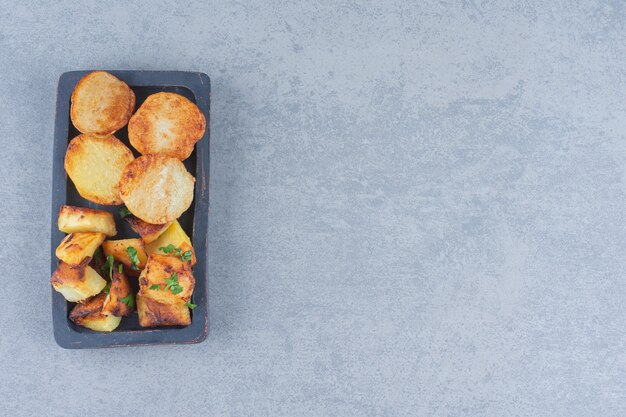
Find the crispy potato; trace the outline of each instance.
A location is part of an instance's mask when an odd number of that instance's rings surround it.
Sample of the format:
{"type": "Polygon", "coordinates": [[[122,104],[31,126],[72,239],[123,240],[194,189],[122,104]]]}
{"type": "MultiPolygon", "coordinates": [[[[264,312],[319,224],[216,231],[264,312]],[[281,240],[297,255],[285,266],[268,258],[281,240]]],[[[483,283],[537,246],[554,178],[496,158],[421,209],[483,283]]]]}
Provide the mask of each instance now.
{"type": "Polygon", "coordinates": [[[148,244],[154,241],[169,227],[171,223],[159,224],[151,224],[144,221],[131,214],[124,218],[133,230],[140,235],[144,243],[148,244]]]}
{"type": "Polygon", "coordinates": [[[181,227],[178,221],[174,221],[160,237],[155,241],[145,245],[145,248],[148,255],[155,254],[164,254],[166,253],[158,248],[168,247],[171,243],[176,249],[180,249],[180,254],[190,250],[192,251],[191,266],[196,265],[196,256],[189,237],[181,227]]]}
{"type": "Polygon", "coordinates": [[[58,220],[58,229],[66,233],[81,232],[98,232],[103,233],[108,236],[114,236],[117,234],[116,225],[112,214],[106,211],[65,205],[60,208],[58,220]]]}
{"type": "Polygon", "coordinates": [[[137,257],[139,261],[138,267],[141,271],[145,268],[148,257],[145,250],[143,240],[136,238],[130,238],[132,239],[111,240],[107,240],[102,243],[102,246],[105,256],[112,255],[116,261],[120,262],[125,266],[132,269],[132,265],[129,253],[126,251],[130,247],[134,248],[137,252],[137,257]]]}
{"type": "Polygon", "coordinates": [[[119,192],[119,183],[123,169],[134,159],[132,152],[120,141],[112,135],[104,136],[98,136],[90,134],[82,134],[72,139],[69,144],[65,158],[64,165],[68,175],[71,179],[80,195],[84,198],[95,203],[106,205],[118,205],[122,203],[119,192]]]}
{"type": "Polygon", "coordinates": [[[199,141],[204,134],[206,126],[206,120],[204,115],[194,103],[182,96],[174,93],[161,92],[149,96],[130,119],[128,130],[128,134],[131,145],[142,154],[161,154],[184,160],[189,157],[193,150],[195,143],[199,141]]]}
{"type": "Polygon", "coordinates": [[[92,257],[97,248],[101,245],[105,238],[105,233],[83,232],[76,232],[66,236],[56,249],[56,256],[65,263],[72,265],[76,265],[80,264],[88,257],[92,257]]]}
{"type": "Polygon", "coordinates": [[[136,298],[139,321],[140,326],[144,327],[173,326],[177,325],[184,326],[191,324],[190,310],[184,303],[180,301],[173,303],[164,303],[149,297],[138,294],[136,298]]]}
{"type": "Polygon", "coordinates": [[[121,317],[110,315],[106,315],[102,313],[102,309],[107,296],[104,292],[100,294],[87,300],[87,301],[81,304],[77,304],[70,313],[69,318],[76,324],[90,329],[95,331],[106,332],[110,332],[116,329],[119,325],[121,321],[121,317]]]}
{"type": "Polygon", "coordinates": [[[82,133],[110,134],[118,130],[127,124],[132,114],[135,104],[135,95],[128,85],[114,76],[104,71],[97,71],[84,76],[78,83],[71,97],[70,117],[75,127],[82,133]]]}
{"type": "Polygon", "coordinates": [[[188,262],[183,262],[177,257],[165,255],[156,255],[154,254],[149,256],[147,266],[142,272],[139,278],[139,294],[156,300],[163,303],[175,303],[181,301],[184,303],[189,301],[193,292],[195,284],[195,280],[190,266],[188,262]],[[168,288],[168,280],[172,280],[176,276],[176,282],[182,289],[179,293],[175,294],[171,288],[168,288]]]}
{"type": "Polygon", "coordinates": [[[69,265],[61,261],[53,274],[50,281],[54,289],[58,292],[62,294],[67,301],[74,302],[82,301],[90,297],[99,293],[106,285],[106,281],[92,268],[85,263],[78,265],[69,265]]]}
{"type": "Polygon", "coordinates": [[[127,317],[131,315],[133,311],[134,300],[132,290],[125,274],[120,272],[117,268],[114,268],[108,295],[105,300],[102,309],[102,313],[106,315],[123,316],[127,317]],[[122,301],[124,298],[126,302],[122,301]]]}
{"type": "Polygon", "coordinates": [[[186,169],[182,162],[174,158],[160,155],[145,155],[136,159],[125,168],[121,176],[120,185],[120,195],[129,210],[137,217],[150,224],[162,224],[174,221],[192,204],[195,178],[186,169]]]}

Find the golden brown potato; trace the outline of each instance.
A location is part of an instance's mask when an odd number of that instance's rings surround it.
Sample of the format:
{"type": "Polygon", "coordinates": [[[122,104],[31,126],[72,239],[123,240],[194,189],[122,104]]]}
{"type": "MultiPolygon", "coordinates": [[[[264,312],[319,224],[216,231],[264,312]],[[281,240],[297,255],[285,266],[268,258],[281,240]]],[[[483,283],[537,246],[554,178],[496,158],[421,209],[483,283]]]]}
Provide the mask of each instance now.
{"type": "Polygon", "coordinates": [[[123,316],[127,317],[132,314],[134,306],[134,296],[126,275],[118,269],[114,268],[110,287],[102,308],[102,313],[106,315],[123,316]]]}
{"type": "Polygon", "coordinates": [[[105,256],[112,255],[116,261],[120,262],[125,266],[136,271],[144,269],[148,258],[145,250],[143,240],[136,238],[130,238],[132,239],[111,240],[107,240],[102,243],[102,248],[105,256]],[[132,249],[136,252],[136,256],[135,263],[132,262],[131,255],[134,253],[132,249]]]}
{"type": "Polygon", "coordinates": [[[106,285],[106,281],[92,268],[85,263],[78,265],[69,265],[61,261],[53,274],[50,281],[54,289],[58,292],[62,294],[67,301],[74,302],[82,301],[90,297],[99,293],[106,285]]]}
{"type": "Polygon", "coordinates": [[[70,117],[75,127],[82,133],[110,134],[120,129],[128,123],[135,106],[135,95],[128,85],[111,74],[103,71],[97,71],[84,76],[78,83],[71,97],[70,117]]]}
{"type": "Polygon", "coordinates": [[[80,195],[84,198],[95,203],[106,205],[118,205],[122,203],[119,191],[119,183],[123,169],[134,159],[132,152],[120,141],[112,135],[104,136],[98,136],[90,134],[82,134],[72,139],[69,144],[65,158],[64,165],[68,175],[71,179],[80,195]]]}
{"type": "Polygon", "coordinates": [[[180,301],[173,303],[164,303],[149,297],[138,294],[136,298],[139,321],[140,326],[144,327],[173,326],[177,325],[184,326],[191,324],[190,310],[184,302],[180,301]]]}
{"type": "Polygon", "coordinates": [[[81,232],[76,232],[66,236],[59,245],[56,250],[56,255],[59,259],[68,264],[75,265],[81,264],[87,257],[92,257],[97,248],[101,245],[105,238],[105,233],[81,232]]]}
{"type": "Polygon", "coordinates": [[[161,154],[184,160],[189,157],[193,150],[195,143],[201,139],[205,132],[206,118],[196,105],[186,98],[175,93],[161,92],[149,96],[130,119],[128,130],[128,134],[131,145],[142,154],[161,154]]]}
{"type": "Polygon", "coordinates": [[[171,223],[159,224],[151,224],[144,221],[131,214],[124,218],[133,230],[140,235],[144,243],[148,244],[154,241],[168,228],[171,223]]]}
{"type": "Polygon", "coordinates": [[[87,300],[83,303],[80,303],[75,306],[70,313],[69,318],[76,324],[90,329],[95,331],[106,332],[112,331],[118,327],[121,321],[121,317],[110,315],[106,315],[102,313],[102,308],[107,296],[104,292],[87,300]]]}
{"type": "MultiPolygon", "coordinates": [[[[190,250],[192,254],[190,260],[191,266],[195,266],[196,262],[195,252],[191,244],[191,240],[180,225],[178,221],[174,221],[167,229],[167,230],[160,235],[158,239],[151,243],[146,244],[145,248],[148,255],[155,254],[169,254],[181,256],[190,250]],[[169,252],[167,248],[170,244],[175,248],[173,252],[169,252]]],[[[183,256],[183,260],[187,257],[183,256]]]]}
{"type": "Polygon", "coordinates": [[[162,224],[174,221],[190,206],[193,199],[194,185],[195,179],[186,169],[182,162],[174,158],[160,155],[145,155],[136,159],[125,168],[121,176],[120,185],[120,196],[132,214],[148,223],[155,224],[162,224]]]}
{"type": "Polygon", "coordinates": [[[139,294],[153,299],[163,303],[170,304],[181,301],[184,303],[189,301],[193,292],[195,284],[195,280],[189,263],[181,261],[179,258],[167,255],[153,255],[149,256],[146,267],[142,272],[139,278],[139,294]]]}
{"type": "Polygon", "coordinates": [[[60,209],[58,220],[58,229],[66,233],[81,232],[98,232],[103,233],[108,236],[114,236],[117,234],[116,225],[112,214],[106,211],[72,206],[67,205],[63,205],[60,209]]]}

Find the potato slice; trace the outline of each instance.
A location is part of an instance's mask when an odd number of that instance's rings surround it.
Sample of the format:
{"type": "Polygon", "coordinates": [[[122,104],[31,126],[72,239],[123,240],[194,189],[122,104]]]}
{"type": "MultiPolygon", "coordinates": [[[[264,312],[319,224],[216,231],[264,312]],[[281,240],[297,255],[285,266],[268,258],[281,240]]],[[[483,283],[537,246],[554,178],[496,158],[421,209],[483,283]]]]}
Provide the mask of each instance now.
{"type": "Polygon", "coordinates": [[[175,220],[192,204],[195,178],[186,169],[182,162],[175,158],[159,155],[144,155],[128,164],[122,173],[119,187],[121,197],[129,210],[137,217],[150,224],[164,224],[175,220]]]}
{"type": "Polygon", "coordinates": [[[142,154],[160,154],[174,157],[180,160],[184,160],[189,157],[193,150],[195,143],[199,141],[205,133],[206,123],[205,116],[193,102],[178,94],[166,92],[161,92],[149,96],[130,119],[128,129],[128,134],[131,145],[142,154]]]}
{"type": "Polygon", "coordinates": [[[164,233],[161,234],[157,240],[145,245],[145,248],[148,255],[155,254],[166,254],[161,248],[167,248],[171,243],[176,249],[180,249],[181,254],[189,250],[192,252],[191,262],[191,266],[196,265],[196,256],[189,237],[182,228],[178,221],[174,221],[167,229],[164,233]]]}
{"type": "Polygon", "coordinates": [[[112,255],[114,259],[130,269],[134,269],[128,252],[128,248],[131,247],[137,251],[137,256],[139,263],[136,270],[142,270],[145,268],[148,257],[144,247],[144,244],[142,240],[137,238],[130,238],[132,239],[110,240],[104,241],[102,244],[103,251],[105,256],[112,255]]]}
{"type": "Polygon", "coordinates": [[[89,232],[76,232],[66,236],[59,245],[56,250],[56,255],[59,259],[68,264],[75,265],[81,264],[87,257],[92,257],[97,248],[101,245],[105,238],[105,233],[89,232]]]}
{"type": "Polygon", "coordinates": [[[134,109],[135,103],[135,95],[128,85],[111,74],[103,71],[95,71],[83,77],[78,83],[71,96],[71,103],[70,116],[74,125],[80,132],[104,135],[113,133],[127,124],[134,109]]]}
{"type": "Polygon", "coordinates": [[[82,301],[90,297],[99,293],[106,285],[106,281],[92,268],[85,263],[78,265],[69,265],[61,261],[53,274],[50,281],[54,289],[58,292],[62,294],[67,301],[74,302],[82,301]]]}
{"type": "Polygon", "coordinates": [[[165,255],[156,255],[154,254],[149,256],[147,265],[139,277],[139,294],[156,300],[163,303],[170,304],[181,301],[184,303],[189,301],[193,292],[195,284],[195,280],[190,266],[188,262],[183,262],[177,257],[165,255]]]}
{"type": "Polygon", "coordinates": [[[125,274],[115,267],[114,269],[108,294],[105,300],[102,309],[102,313],[106,315],[123,316],[127,317],[133,313],[134,299],[131,287],[125,274]]]}
{"type": "Polygon", "coordinates": [[[116,329],[119,325],[121,321],[121,317],[112,315],[106,315],[102,313],[102,309],[107,296],[104,292],[87,300],[83,303],[75,306],[70,313],[69,318],[76,324],[90,329],[95,331],[104,332],[110,332],[116,329]]]}
{"type": "Polygon", "coordinates": [[[98,232],[103,233],[108,236],[114,236],[117,234],[116,225],[112,214],[106,211],[65,205],[60,208],[58,220],[58,229],[66,233],[81,232],[98,232]]]}
{"type": "Polygon", "coordinates": [[[180,301],[173,303],[164,303],[155,299],[138,294],[136,298],[139,321],[140,326],[144,327],[173,326],[177,325],[184,326],[191,324],[191,318],[190,311],[186,304],[180,301]]]}
{"type": "Polygon", "coordinates": [[[159,224],[151,224],[144,221],[131,214],[124,218],[133,230],[140,235],[144,243],[148,244],[154,241],[168,228],[171,223],[159,224]]]}
{"type": "Polygon", "coordinates": [[[79,194],[84,198],[95,203],[105,205],[118,205],[122,203],[119,191],[119,183],[123,169],[134,159],[132,152],[120,141],[112,135],[98,136],[91,134],[82,134],[72,139],[68,146],[64,163],[65,169],[75,186],[79,194]]]}

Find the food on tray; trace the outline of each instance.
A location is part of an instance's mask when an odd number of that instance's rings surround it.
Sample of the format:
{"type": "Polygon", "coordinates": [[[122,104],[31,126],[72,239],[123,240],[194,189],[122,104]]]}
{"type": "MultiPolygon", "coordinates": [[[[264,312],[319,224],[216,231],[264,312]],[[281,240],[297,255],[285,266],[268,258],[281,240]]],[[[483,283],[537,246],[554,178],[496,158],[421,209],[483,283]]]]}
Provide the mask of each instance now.
{"type": "Polygon", "coordinates": [[[122,172],[129,163],[133,161],[134,157],[130,149],[112,135],[98,136],[91,134],[81,134],[71,140],[68,146],[64,165],[68,175],[71,179],[80,195],[87,200],[104,205],[118,205],[122,203],[119,190],[119,184],[122,172]]]}
{"type": "Polygon", "coordinates": [[[162,155],[143,155],[128,164],[121,175],[120,186],[120,195],[128,210],[137,217],[151,224],[162,224],[174,221],[185,211],[189,208],[193,199],[194,185],[195,179],[186,169],[182,162],[177,159],[162,155]]]}
{"type": "Polygon", "coordinates": [[[144,243],[148,244],[156,240],[169,227],[171,223],[159,224],[150,224],[138,218],[130,213],[130,211],[124,207],[124,211],[120,211],[122,216],[134,231],[140,235],[144,243]]]}
{"type": "Polygon", "coordinates": [[[145,250],[143,239],[133,238],[130,239],[112,240],[103,241],[102,248],[105,255],[112,255],[115,261],[122,263],[126,267],[136,271],[144,270],[148,256],[145,250]]]}
{"type": "Polygon", "coordinates": [[[71,265],[77,265],[82,263],[87,257],[91,258],[96,250],[102,243],[106,236],[104,233],[94,232],[76,232],[66,236],[59,245],[56,250],[56,256],[62,261],[71,265]]]}
{"type": "Polygon", "coordinates": [[[58,220],[58,229],[66,233],[81,232],[98,232],[103,233],[110,237],[117,235],[116,225],[112,214],[106,211],[100,210],[63,205],[60,210],[58,220]]]}
{"type": "Polygon", "coordinates": [[[171,304],[163,303],[148,297],[137,294],[137,309],[139,317],[139,324],[143,327],[172,326],[186,326],[191,324],[191,320],[190,309],[183,303],[177,303],[171,304]]]}
{"type": "Polygon", "coordinates": [[[148,255],[157,254],[172,254],[190,262],[191,266],[195,265],[196,261],[195,253],[192,246],[190,238],[181,227],[179,221],[174,221],[159,237],[159,238],[151,243],[146,244],[145,248],[148,255]]]}
{"type": "Polygon", "coordinates": [[[102,308],[102,313],[106,315],[121,316],[127,317],[131,315],[134,309],[134,296],[127,277],[120,268],[113,268],[111,282],[107,291],[108,293],[102,308]]]}
{"type": "Polygon", "coordinates": [[[77,304],[70,313],[69,318],[76,324],[90,329],[95,331],[108,332],[115,330],[119,325],[122,317],[113,315],[105,315],[102,311],[107,294],[103,292],[98,295],[87,300],[86,302],[77,304]]]}
{"type": "Polygon", "coordinates": [[[195,104],[186,98],[178,94],[166,92],[161,92],[149,96],[130,119],[128,126],[128,134],[131,145],[142,154],[162,154],[184,160],[190,156],[196,142],[200,140],[204,134],[206,126],[206,118],[195,104]]]}
{"type": "Polygon", "coordinates": [[[72,94],[70,116],[75,127],[82,133],[110,134],[125,126],[130,118],[135,106],[135,95],[128,85],[114,76],[104,71],[96,71],[87,75],[80,80],[72,94]]]}
{"type": "Polygon", "coordinates": [[[50,281],[55,290],[62,294],[67,301],[74,302],[82,301],[99,293],[105,288],[106,282],[96,271],[85,263],[78,265],[69,265],[61,261],[53,274],[50,281]]]}

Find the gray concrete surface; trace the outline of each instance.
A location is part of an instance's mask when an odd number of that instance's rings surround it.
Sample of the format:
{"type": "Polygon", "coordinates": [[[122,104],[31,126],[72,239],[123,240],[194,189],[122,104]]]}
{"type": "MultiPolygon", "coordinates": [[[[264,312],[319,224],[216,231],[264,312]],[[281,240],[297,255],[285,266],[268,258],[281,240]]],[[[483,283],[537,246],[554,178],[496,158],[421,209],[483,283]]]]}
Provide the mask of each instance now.
{"type": "Polygon", "coordinates": [[[184,416],[207,415],[262,416],[626,416],[626,324],[624,267],[626,263],[626,10],[623,2],[501,2],[476,0],[429,2],[213,2],[80,3],[63,0],[46,4],[28,1],[2,2],[0,9],[0,110],[2,233],[0,272],[0,416],[184,416]],[[210,336],[204,344],[69,352],[56,346],[51,332],[49,277],[50,172],[56,81],[64,70],[89,69],[167,69],[205,71],[213,80],[210,246],[210,336]]]}

